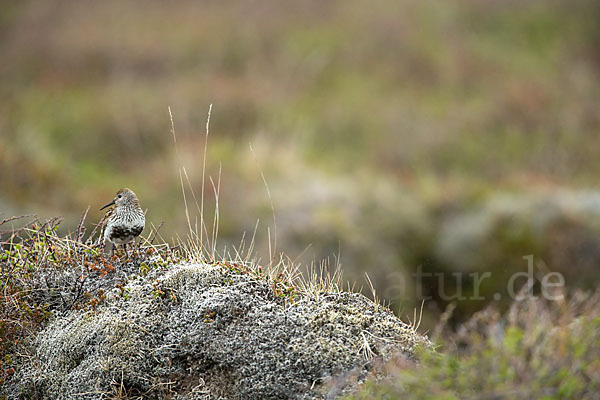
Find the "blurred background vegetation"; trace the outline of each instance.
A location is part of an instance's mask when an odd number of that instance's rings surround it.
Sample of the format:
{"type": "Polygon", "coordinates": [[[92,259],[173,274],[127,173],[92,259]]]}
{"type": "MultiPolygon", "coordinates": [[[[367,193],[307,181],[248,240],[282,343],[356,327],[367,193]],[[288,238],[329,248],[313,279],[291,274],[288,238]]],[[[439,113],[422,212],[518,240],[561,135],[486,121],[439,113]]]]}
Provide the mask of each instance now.
{"type": "MultiPolygon", "coordinates": [[[[594,287],[600,278],[600,193],[598,189],[600,136],[600,3],[594,0],[474,1],[384,0],[369,4],[357,0],[284,2],[157,1],[48,2],[5,0],[0,8],[0,218],[34,212],[43,217],[64,215],[63,230],[73,229],[89,204],[89,225],[101,218],[100,206],[110,201],[119,187],[131,187],[138,195],[151,223],[164,223],[163,237],[186,236],[187,230],[178,170],[184,164],[197,196],[201,191],[205,129],[208,107],[213,104],[206,171],[216,183],[221,169],[219,247],[250,237],[258,220],[257,251],[268,262],[267,227],[274,233],[270,202],[259,171],[263,170],[276,214],[277,248],[304,265],[340,254],[345,278],[365,287],[364,272],[369,274],[378,293],[403,317],[420,304],[411,274],[420,266],[427,272],[445,272],[443,282],[434,277],[425,282],[423,293],[434,298],[425,304],[424,328],[431,327],[449,302],[438,294],[456,292],[455,272],[462,272],[461,291],[468,296],[473,289],[467,273],[491,271],[494,277],[483,282],[481,293],[490,302],[494,293],[505,295],[507,276],[528,266],[522,257],[533,253],[537,272],[562,271],[568,287],[594,287]],[[177,149],[173,142],[168,107],[172,109],[177,137],[177,149]]],[[[486,301],[460,301],[452,318],[462,320],[486,305],[486,301]]],[[[213,187],[206,179],[207,218],[212,218],[214,204],[213,187]]]]}

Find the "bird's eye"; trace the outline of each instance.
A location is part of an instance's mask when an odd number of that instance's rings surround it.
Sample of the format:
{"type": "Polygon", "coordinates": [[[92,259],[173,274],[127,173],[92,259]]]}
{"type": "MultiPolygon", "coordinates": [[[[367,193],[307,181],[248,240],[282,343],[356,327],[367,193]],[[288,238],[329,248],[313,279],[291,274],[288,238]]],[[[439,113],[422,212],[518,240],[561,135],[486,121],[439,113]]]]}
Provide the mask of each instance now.
{"type": "Polygon", "coordinates": [[[122,196],[120,193],[118,196],[119,199],[123,197],[122,196]]]}

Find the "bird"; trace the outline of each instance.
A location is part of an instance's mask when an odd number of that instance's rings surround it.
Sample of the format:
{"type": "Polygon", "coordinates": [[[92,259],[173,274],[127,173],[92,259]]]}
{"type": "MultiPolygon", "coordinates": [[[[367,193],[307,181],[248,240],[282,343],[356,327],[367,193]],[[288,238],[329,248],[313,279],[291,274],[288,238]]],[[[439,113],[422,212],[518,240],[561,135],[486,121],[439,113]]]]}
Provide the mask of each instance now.
{"type": "Polygon", "coordinates": [[[122,188],[116,194],[113,200],[101,208],[100,210],[110,207],[100,222],[101,232],[100,239],[104,244],[104,252],[107,253],[108,244],[111,244],[111,254],[114,255],[115,248],[121,243],[128,258],[127,244],[131,242],[135,242],[136,237],[140,235],[145,226],[145,214],[141,207],[138,199],[135,193],[129,188],[122,188]]]}

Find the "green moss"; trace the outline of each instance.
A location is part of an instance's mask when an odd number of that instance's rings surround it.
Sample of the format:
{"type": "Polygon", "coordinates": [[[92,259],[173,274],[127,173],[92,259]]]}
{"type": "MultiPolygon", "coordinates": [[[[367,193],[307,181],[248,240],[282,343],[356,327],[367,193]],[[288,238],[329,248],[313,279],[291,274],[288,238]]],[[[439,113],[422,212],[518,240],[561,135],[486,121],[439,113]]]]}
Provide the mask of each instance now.
{"type": "Polygon", "coordinates": [[[569,398],[586,398],[595,396],[599,385],[588,377],[600,368],[600,332],[598,324],[600,290],[593,295],[574,295],[566,307],[560,304],[538,300],[526,301],[515,305],[510,317],[499,321],[492,312],[466,323],[460,334],[450,334],[442,339],[442,346],[437,353],[425,353],[420,355],[421,365],[416,368],[390,368],[392,376],[368,382],[357,394],[346,397],[350,399],[367,399],[405,398],[416,399],[447,398],[544,398],[554,399],[569,398]],[[486,340],[478,339],[482,333],[486,340]]]}

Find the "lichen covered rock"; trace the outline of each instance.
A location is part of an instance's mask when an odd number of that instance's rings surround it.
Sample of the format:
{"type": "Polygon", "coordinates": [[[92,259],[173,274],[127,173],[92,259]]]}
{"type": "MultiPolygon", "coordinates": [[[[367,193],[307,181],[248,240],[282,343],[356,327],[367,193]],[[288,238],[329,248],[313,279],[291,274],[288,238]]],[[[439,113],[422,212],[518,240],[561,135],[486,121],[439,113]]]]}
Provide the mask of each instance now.
{"type": "Polygon", "coordinates": [[[352,370],[367,371],[374,356],[387,359],[398,352],[412,358],[417,345],[429,346],[429,341],[388,311],[360,294],[350,293],[293,293],[293,289],[283,290],[272,280],[258,276],[242,266],[218,263],[214,264],[184,264],[153,272],[130,282],[125,288],[109,294],[104,304],[94,311],[74,311],[53,321],[35,337],[35,356],[20,370],[9,388],[12,394],[37,398],[76,399],[123,398],[141,396],[145,398],[204,399],[294,398],[305,399],[332,397],[331,386],[324,384],[328,379],[352,370]]]}

